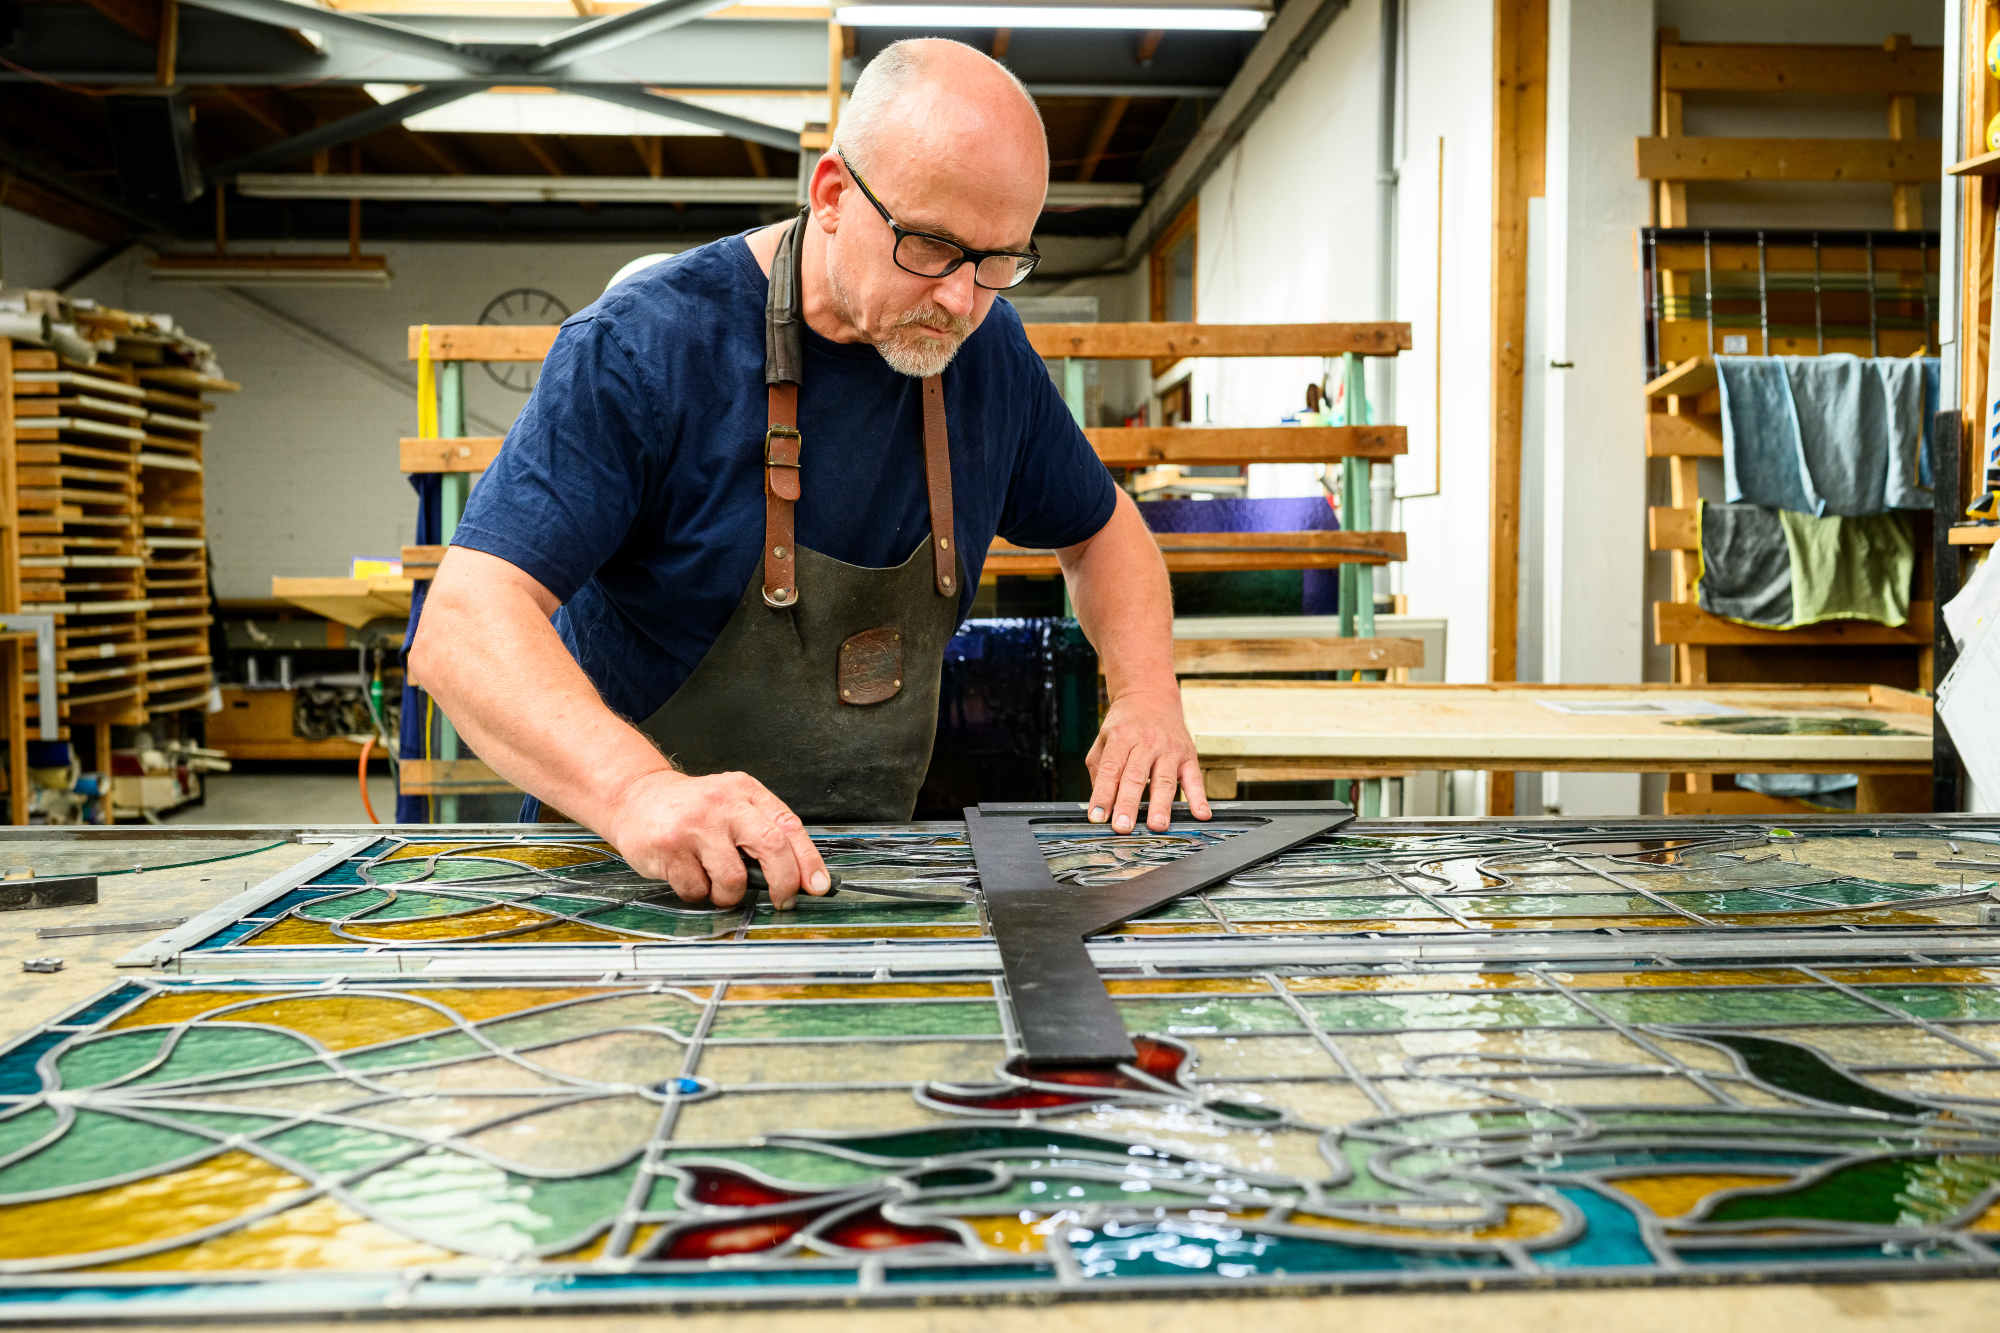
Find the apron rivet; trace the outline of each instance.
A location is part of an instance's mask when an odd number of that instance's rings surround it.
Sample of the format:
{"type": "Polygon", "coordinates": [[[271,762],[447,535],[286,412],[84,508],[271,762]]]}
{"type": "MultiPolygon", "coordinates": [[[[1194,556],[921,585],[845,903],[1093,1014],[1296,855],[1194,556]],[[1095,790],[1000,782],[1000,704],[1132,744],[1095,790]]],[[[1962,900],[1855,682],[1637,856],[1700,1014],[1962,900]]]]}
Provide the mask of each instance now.
{"type": "Polygon", "coordinates": [[[941,539],[939,544],[941,550],[949,550],[950,546],[950,542],[949,539],[941,539]]]}
{"type": "Polygon", "coordinates": [[[851,690],[843,689],[841,692],[843,698],[851,698],[851,690]]]}
{"type": "Polygon", "coordinates": [[[773,553],[774,557],[781,560],[785,558],[786,554],[786,548],[782,546],[773,547],[773,553]]]}
{"type": "Polygon", "coordinates": [[[893,681],[893,688],[900,689],[902,682],[899,678],[893,681]]]}

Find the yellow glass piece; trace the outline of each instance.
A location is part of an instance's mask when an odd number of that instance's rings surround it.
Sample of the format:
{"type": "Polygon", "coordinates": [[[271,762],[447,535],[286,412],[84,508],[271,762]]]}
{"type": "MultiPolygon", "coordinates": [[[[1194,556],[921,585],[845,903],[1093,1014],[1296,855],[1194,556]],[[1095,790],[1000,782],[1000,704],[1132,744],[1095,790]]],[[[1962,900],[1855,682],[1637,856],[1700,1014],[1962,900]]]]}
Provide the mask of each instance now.
{"type": "Polygon", "coordinates": [[[1694,1210],[1704,1198],[1719,1191],[1779,1184],[1789,1178],[1789,1174],[1674,1174],[1623,1177],[1609,1181],[1615,1188],[1637,1200],[1657,1216],[1664,1218],[1682,1217],[1694,1210]]]}
{"type": "Polygon", "coordinates": [[[479,908],[436,918],[399,921],[362,920],[346,923],[345,928],[348,934],[358,939],[392,941],[464,939],[552,920],[548,914],[521,906],[509,904],[479,908]]]}
{"type": "Polygon", "coordinates": [[[2000,969],[1971,967],[1938,967],[1906,968],[1827,968],[1824,973],[1830,978],[1848,984],[2000,984],[2000,969]]]}
{"type": "Polygon", "coordinates": [[[1368,932],[1432,933],[1445,932],[1461,932],[1464,928],[1453,919],[1433,918],[1381,920],[1373,919],[1340,918],[1317,921],[1240,922],[1235,924],[1240,933],[1311,933],[1342,934],[1368,932]]]}
{"type": "Polygon", "coordinates": [[[508,942],[522,942],[531,944],[585,942],[627,942],[637,939],[643,940],[654,937],[618,931],[613,928],[578,922],[563,921],[506,938],[508,942]]]}
{"type": "Polygon", "coordinates": [[[310,1269],[389,1270],[416,1265],[485,1265],[488,1261],[473,1259],[412,1239],[322,1196],[222,1235],[149,1256],[96,1266],[93,1271],[152,1271],[301,1270],[310,1269]]]}
{"type": "Polygon", "coordinates": [[[433,855],[447,853],[465,848],[468,844],[460,843],[424,843],[407,845],[381,858],[385,862],[415,859],[420,859],[433,855]]]}
{"type": "Polygon", "coordinates": [[[241,947],[266,947],[352,944],[336,936],[327,924],[295,917],[287,917],[241,941],[241,947]]]}
{"type": "Polygon", "coordinates": [[[335,1050],[374,1044],[454,1026],[451,1018],[417,1003],[383,996],[333,995],[286,997],[235,1011],[213,1021],[224,1023],[262,1023],[278,1026],[314,1039],[335,1050]]]}
{"type": "MultiPolygon", "coordinates": [[[[415,992],[473,1023],[568,1000],[638,993],[629,987],[585,987],[430,989],[415,992]]],[[[185,991],[156,995],[110,1025],[112,1029],[181,1022],[251,998],[240,989],[185,991]]],[[[408,1006],[404,1001],[381,997],[337,997],[307,993],[274,997],[269,1004],[309,999],[314,1005],[325,1005],[340,999],[376,1004],[395,1004],[420,1010],[423,1006],[408,1006]]],[[[277,1019],[265,1016],[239,1020],[276,1022],[314,1036],[333,1045],[321,1031],[298,1024],[289,1017],[277,1019]]],[[[712,989],[707,986],[680,986],[673,988],[705,1001],[712,989]]],[[[365,1037],[368,1042],[388,1040],[405,1032],[386,1032],[365,1037]]],[[[990,989],[980,987],[978,994],[991,994],[990,989]]],[[[236,1014],[222,1021],[239,1021],[236,1014]]]]}
{"type": "MultiPolygon", "coordinates": [[[[545,1261],[550,1263],[589,1262],[604,1258],[615,1227],[608,1227],[595,1240],[581,1247],[549,1256],[545,1261]]],[[[635,1226],[625,1254],[640,1254],[663,1227],[661,1223],[647,1223],[635,1226]]]]}
{"type": "Polygon", "coordinates": [[[474,847],[449,855],[450,860],[497,860],[544,869],[560,869],[618,859],[615,852],[605,844],[567,844],[563,845],[518,845],[499,847],[474,847]]]}
{"type": "Polygon", "coordinates": [[[239,990],[226,991],[188,991],[155,995],[110,1024],[107,1030],[182,1022],[221,1007],[240,1002],[249,997],[239,990]]]}
{"type": "Polygon", "coordinates": [[[1212,934],[1225,934],[1225,927],[1219,922],[1202,923],[1127,923],[1106,932],[1104,936],[1129,935],[1212,934]]]}
{"type": "Polygon", "coordinates": [[[1565,983],[1581,988],[1612,988],[1662,986],[1714,986],[1819,984],[1810,977],[1790,967],[1775,967],[1770,969],[1697,971],[1689,970],[1623,971],[1595,973],[1551,972],[1551,976],[1565,983]]]}
{"type": "Polygon", "coordinates": [[[1529,973],[1483,972],[1474,974],[1454,973],[1354,976],[1310,976],[1286,978],[1286,988],[1296,992],[1347,991],[1424,991],[1522,987],[1541,988],[1547,984],[1529,973]]]}
{"type": "MultiPolygon", "coordinates": [[[[452,1008],[468,1020],[476,1022],[573,999],[606,997],[614,995],[643,993],[630,987],[591,986],[519,988],[507,987],[426,990],[419,992],[426,998],[452,1008]]],[[[704,986],[676,986],[673,990],[691,993],[701,999],[707,999],[711,988],[704,986]]]]}
{"type": "Polygon", "coordinates": [[[962,1217],[957,1220],[968,1225],[982,1242],[991,1247],[1008,1253],[1037,1254],[1044,1252],[1046,1238],[1057,1226],[1077,1220],[1080,1215],[1072,1210],[1050,1214],[1026,1212],[1014,1214],[971,1216],[962,1217]]]}
{"type": "Polygon", "coordinates": [[[122,1185],[55,1198],[0,1207],[0,1260],[84,1255],[158,1240],[214,1226],[304,1191],[307,1183],[247,1152],[226,1151],[185,1169],[122,1185]]]}
{"type": "MultiPolygon", "coordinates": [[[[919,926],[891,927],[868,927],[861,933],[867,938],[978,938],[984,933],[977,926],[919,926]]],[[[858,932],[853,929],[815,928],[758,927],[747,932],[751,938],[762,940],[771,939],[833,940],[856,938],[858,932]]]]}
{"type": "MultiPolygon", "coordinates": [[[[1538,1204],[1516,1204],[1507,1206],[1505,1219],[1500,1223],[1477,1227],[1438,1228],[1387,1224],[1329,1217],[1296,1211],[1288,1218],[1293,1224],[1372,1235],[1470,1241],[1526,1240],[1556,1233],[1562,1226],[1562,1216],[1555,1208],[1538,1204]]],[[[1414,1209],[1406,1211],[1418,1215],[1442,1211],[1448,1217],[1451,1210],[1414,1209]]]]}
{"type": "Polygon", "coordinates": [[[1991,1205],[1978,1217],[1967,1224],[1967,1230],[1985,1232],[2000,1232],[2000,1200],[1991,1205]]]}
{"type": "Polygon", "coordinates": [[[1170,995],[1192,993],[1269,994],[1271,987],[1256,978],[1217,978],[1213,979],[1154,977],[1142,979],[1108,980],[1104,983],[1110,994],[1149,995],[1170,995]]]}
{"type": "Polygon", "coordinates": [[[983,983],[886,983],[879,984],[782,985],[730,984],[725,997],[731,1001],[764,1000],[878,998],[990,998],[995,994],[992,985],[983,983]]]}

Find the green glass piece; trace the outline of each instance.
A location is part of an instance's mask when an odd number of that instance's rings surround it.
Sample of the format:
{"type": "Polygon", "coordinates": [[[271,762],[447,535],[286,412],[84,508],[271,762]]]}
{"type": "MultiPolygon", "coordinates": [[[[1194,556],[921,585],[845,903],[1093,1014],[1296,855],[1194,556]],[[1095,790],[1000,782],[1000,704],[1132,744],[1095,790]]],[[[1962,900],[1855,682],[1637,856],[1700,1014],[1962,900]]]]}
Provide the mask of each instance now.
{"type": "MultiPolygon", "coordinates": [[[[788,1147],[745,1147],[663,1152],[662,1163],[730,1163],[746,1167],[776,1182],[813,1187],[829,1187],[873,1181],[884,1175],[884,1168],[856,1162],[836,1156],[788,1147]]],[[[650,1211],[671,1208],[676,1179],[663,1176],[654,1186],[646,1206],[650,1211]]]]}
{"type": "Polygon", "coordinates": [[[1225,1031],[1300,1031],[1305,1026],[1283,1001],[1269,998],[1217,996],[1189,997],[1178,999],[1142,999],[1117,1001],[1118,1009],[1128,1030],[1177,1033],[1207,1033],[1225,1031]]]}
{"type": "Polygon", "coordinates": [[[467,895],[449,895],[398,889],[394,900],[370,910],[359,909],[340,919],[373,923],[475,911],[490,905],[484,899],[467,895]]]}
{"type": "Polygon", "coordinates": [[[1497,993],[1468,993],[1462,992],[1359,995],[1353,994],[1301,997],[1303,1003],[1322,1026],[1331,1030],[1414,1028],[1482,1028],[1500,1026],[1588,1026],[1600,1021],[1559,994],[1517,991],[1497,993]]]}
{"type": "Polygon", "coordinates": [[[1916,1116],[1931,1113],[1932,1109],[1885,1093],[1858,1081],[1833,1065],[1816,1051],[1791,1042],[1739,1033],[1715,1032],[1704,1038],[1733,1050],[1742,1057],[1750,1073],[1774,1087],[1819,1101],[1892,1114],[1916,1116]]]}
{"type": "Polygon", "coordinates": [[[1192,920],[1213,922],[1215,919],[1199,901],[1189,898],[1181,898],[1133,919],[1151,921],[1181,921],[1192,920]]]}
{"type": "Polygon", "coordinates": [[[408,1150],[412,1145],[409,1139],[348,1125],[314,1122],[300,1125],[262,1140],[266,1146],[316,1171],[331,1175],[341,1175],[370,1167],[399,1152],[408,1150]]]}
{"type": "Polygon", "coordinates": [[[55,1062],[61,1087],[70,1090],[102,1086],[131,1073],[154,1058],[168,1034],[167,1030],[143,1030],[111,1033],[79,1042],[63,1052],[55,1062]]]}
{"type": "Polygon", "coordinates": [[[354,1196],[389,1218],[439,1242],[479,1254],[520,1255],[532,1249],[576,1237],[596,1223],[609,1220],[622,1209],[638,1169],[637,1164],[580,1178],[549,1180],[517,1175],[442,1147],[434,1147],[422,1154],[366,1175],[350,1186],[354,1196]]]}
{"type": "Polygon", "coordinates": [[[539,893],[522,900],[526,905],[548,911],[573,915],[579,915],[610,906],[608,899],[583,897],[563,894],[539,893]]]}
{"type": "Polygon", "coordinates": [[[1983,1018],[2000,1018],[2000,987],[1886,985],[1859,988],[1872,997],[1923,1019],[1983,1018]]]}
{"type": "Polygon", "coordinates": [[[93,1110],[79,1109],[67,1132],[47,1146],[0,1171],[0,1196],[83,1185],[162,1165],[218,1146],[213,1139],[93,1110]]]}
{"type": "MultiPolygon", "coordinates": [[[[1129,1145],[1118,1140],[1032,1126],[1002,1125],[944,1125],[875,1135],[848,1136],[830,1141],[843,1149],[872,1156],[903,1160],[969,1153],[1018,1152],[1086,1152],[1109,1155],[1130,1162],[1134,1155],[1129,1145]]],[[[1186,1157],[1157,1147],[1149,1151],[1150,1165],[1189,1163],[1186,1157]]]]}
{"type": "Polygon", "coordinates": [[[1233,921],[1318,919],[1336,920],[1359,919],[1445,919],[1449,915],[1414,895],[1399,897],[1302,897],[1282,901],[1227,899],[1218,899],[1215,904],[1233,921]]]}
{"type": "Polygon", "coordinates": [[[180,1122],[228,1134],[257,1135],[288,1118],[281,1111],[263,1114],[149,1107],[151,1113],[180,1122]]]}
{"type": "Polygon", "coordinates": [[[360,892],[303,904],[295,913],[300,917],[313,920],[339,920],[364,914],[388,901],[391,897],[386,890],[367,889],[360,892]]]}
{"type": "Polygon", "coordinates": [[[1666,909],[1642,896],[1607,894],[1534,894],[1524,893],[1453,899],[1453,905],[1469,915],[1481,917],[1552,917],[1569,916],[1670,915],[1666,909]]]}
{"type": "Polygon", "coordinates": [[[1892,904],[1907,897],[1924,895],[1936,891],[1928,886],[1893,886],[1865,880],[1813,884],[1787,890],[1800,896],[1831,904],[1851,905],[1892,904]]]}
{"type": "MultiPolygon", "coordinates": [[[[1126,1207],[1179,1209],[1216,1206],[1202,1195],[1150,1188],[1144,1179],[1108,1180],[1054,1175],[1030,1178],[1018,1173],[1008,1187],[992,1193],[979,1195],[949,1195],[925,1202],[960,1216],[1029,1211],[1050,1212],[1062,1209],[1080,1209],[1096,1202],[1126,1207]]],[[[1265,1200],[1272,1198],[1266,1191],[1254,1191],[1265,1200]]]]}
{"type": "Polygon", "coordinates": [[[1754,890],[1730,890],[1719,892],[1670,893],[1663,896],[1680,907],[1704,915],[1722,913],[1812,910],[1811,905],[1771,894],[1754,890]]]}
{"type": "Polygon", "coordinates": [[[59,1117],[53,1109],[45,1105],[36,1105],[0,1121],[0,1157],[8,1156],[40,1140],[56,1127],[59,1117]]]}
{"type": "Polygon", "coordinates": [[[1326,1189],[1325,1193],[1328,1198],[1344,1200],[1379,1199],[1395,1199],[1412,1197],[1411,1191],[1380,1179],[1370,1170],[1369,1160],[1384,1147],[1381,1143],[1343,1138],[1338,1149],[1352,1171],[1351,1178],[1344,1184],[1326,1189]]]}
{"type": "Polygon", "coordinates": [[[532,885],[546,883],[539,876],[528,875],[520,865],[493,861],[477,861],[446,859],[427,870],[426,863],[420,859],[380,864],[372,868],[370,872],[375,883],[402,883],[414,881],[429,883],[519,877],[522,883],[532,885]]]}
{"type": "Polygon", "coordinates": [[[466,1033],[452,1031],[439,1034],[421,1036],[376,1049],[343,1054],[339,1058],[341,1065],[356,1070],[376,1070],[486,1053],[486,1048],[466,1033]]]}
{"type": "Polygon", "coordinates": [[[797,907],[787,912],[779,913],[760,908],[754,924],[761,927],[794,925],[799,927],[922,924],[978,921],[977,908],[972,903],[935,905],[873,901],[852,899],[844,893],[832,901],[801,898],[797,907]]]}
{"type": "Polygon", "coordinates": [[[722,1005],[709,1035],[714,1038],[793,1037],[854,1037],[921,1035],[983,1035],[1001,1032],[997,1007],[991,1003],[933,1001],[926,1003],[860,1003],[722,1005]]]}
{"type": "Polygon", "coordinates": [[[592,914],[587,919],[589,923],[617,930],[634,931],[663,936],[700,938],[734,930],[742,918],[742,911],[697,912],[691,911],[675,911],[639,905],[623,905],[592,914]]]}
{"type": "Polygon", "coordinates": [[[1881,1020],[1881,1012],[1832,988],[1792,986],[1763,990],[1702,990],[1594,991],[1585,993],[1590,1002],[1621,1021],[1636,1023],[1686,1024],[1691,1023],[1811,1023],[1831,1021],[1881,1020]]]}
{"type": "Polygon", "coordinates": [[[136,1087],[192,1078],[215,1078],[234,1071],[312,1056],[312,1048],[303,1040],[286,1032],[242,1027],[222,1028],[190,1027],[163,1064],[123,1086],[136,1087]]]}
{"type": "Polygon", "coordinates": [[[1829,1220],[1880,1226],[1936,1226],[1957,1217],[2000,1179],[2000,1155],[1985,1154],[1937,1155],[1870,1159],[1840,1167],[1808,1183],[1774,1192],[1723,1197],[1703,1220],[1733,1222],[1769,1219],[1829,1220]]]}

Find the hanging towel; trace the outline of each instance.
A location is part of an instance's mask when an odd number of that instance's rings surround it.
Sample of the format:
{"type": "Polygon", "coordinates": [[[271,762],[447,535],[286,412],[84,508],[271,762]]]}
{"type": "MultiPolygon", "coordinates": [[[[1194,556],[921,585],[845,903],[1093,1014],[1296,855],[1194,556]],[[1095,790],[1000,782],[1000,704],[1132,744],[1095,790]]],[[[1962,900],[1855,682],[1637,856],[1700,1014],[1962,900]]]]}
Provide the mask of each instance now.
{"type": "Polygon", "coordinates": [[[1935,358],[1867,358],[1842,354],[1816,357],[1716,358],[1722,414],[1726,495],[1730,501],[1755,503],[1815,516],[1861,517],[1901,508],[1930,508],[1925,459],[1927,383],[1935,358]]]}
{"type": "Polygon", "coordinates": [[[1756,505],[1702,503],[1699,508],[1701,569],[1697,586],[1699,606],[1712,614],[1760,625],[1787,626],[1793,619],[1792,570],[1785,530],[1778,517],[1779,511],[1756,505]]]}
{"type": "Polygon", "coordinates": [[[1715,357],[1724,441],[1725,494],[1729,501],[1819,513],[1818,497],[1809,490],[1800,429],[1790,385],[1779,358],[1726,356],[1715,357]]]}
{"type": "Polygon", "coordinates": [[[1835,516],[1818,519],[1788,511],[1778,511],[1789,553],[1793,625],[1805,625],[1833,619],[1866,619],[1897,627],[1908,622],[1911,581],[1915,563],[1915,543],[1908,514],[1893,512],[1857,518],[1835,516]]]}

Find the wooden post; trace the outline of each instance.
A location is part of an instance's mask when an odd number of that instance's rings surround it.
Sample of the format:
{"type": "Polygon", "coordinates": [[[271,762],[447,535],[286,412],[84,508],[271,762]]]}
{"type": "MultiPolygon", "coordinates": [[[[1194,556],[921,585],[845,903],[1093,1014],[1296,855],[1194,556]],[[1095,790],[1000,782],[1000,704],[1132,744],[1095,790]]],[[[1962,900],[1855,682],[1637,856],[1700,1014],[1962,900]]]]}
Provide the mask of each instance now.
{"type": "MultiPolygon", "coordinates": [[[[1548,28],[1548,0],[1495,0],[1493,297],[1489,571],[1489,680],[1510,682],[1517,676],[1523,397],[1527,296],[1528,200],[1544,193],[1548,28]]],[[[1488,813],[1512,815],[1515,791],[1512,773],[1489,775],[1488,813]]]]}
{"type": "MultiPolygon", "coordinates": [[[[1892,184],[1893,225],[1896,230],[1921,230],[1923,223],[1921,187],[1915,183],[1892,184]]],[[[1916,98],[1913,93],[1892,94],[1888,99],[1888,137],[1893,140],[1908,140],[1917,138],[1916,117],[1916,98]]],[[[1907,34],[1897,34],[1885,41],[1885,50],[1893,52],[1911,50],[1912,38],[1907,34]]]]}
{"type": "Polygon", "coordinates": [[[176,75],[178,34],[178,0],[161,0],[159,35],[156,47],[156,84],[164,89],[175,85],[176,75]]]}
{"type": "MultiPolygon", "coordinates": [[[[1659,181],[1658,186],[1658,225],[1662,227],[1685,227],[1687,222],[1686,183],[1678,181],[1659,181]]],[[[1659,91],[1658,132],[1659,137],[1680,137],[1683,133],[1683,112],[1684,94],[1679,90],[1660,86],[1659,91]]],[[[1661,28],[1658,35],[1658,48],[1681,45],[1678,28],[1661,28]]],[[[1655,68],[1656,83],[1661,77],[1661,62],[1656,49],[1655,68]]]]}
{"type": "MultiPolygon", "coordinates": [[[[12,339],[0,338],[0,612],[19,613],[21,609],[20,538],[12,339]]],[[[30,818],[30,795],[27,758],[27,723],[22,646],[16,639],[0,651],[0,688],[5,690],[4,724],[6,728],[9,824],[27,825],[30,818]]]]}

